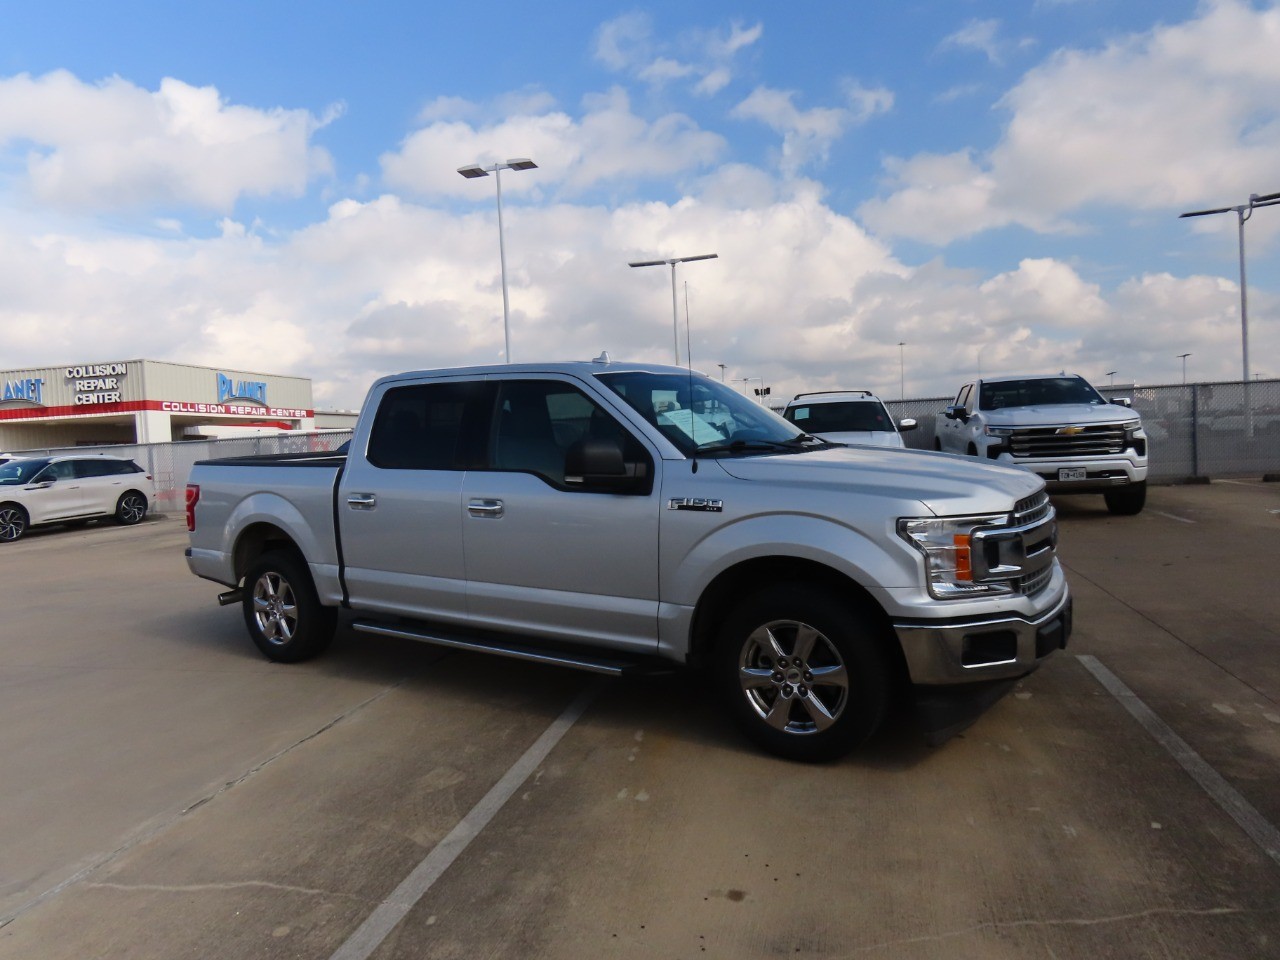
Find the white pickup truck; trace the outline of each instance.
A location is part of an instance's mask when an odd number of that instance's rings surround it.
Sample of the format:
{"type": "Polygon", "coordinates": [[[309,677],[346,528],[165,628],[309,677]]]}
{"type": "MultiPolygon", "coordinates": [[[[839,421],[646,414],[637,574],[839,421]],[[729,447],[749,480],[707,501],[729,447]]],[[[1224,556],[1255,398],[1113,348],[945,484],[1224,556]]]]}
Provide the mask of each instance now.
{"type": "Polygon", "coordinates": [[[195,574],[230,587],[220,601],[240,604],[251,639],[271,660],[298,661],[324,650],[342,608],[355,633],[394,637],[613,674],[650,665],[703,664],[739,724],[763,748],[793,759],[826,760],[851,750],[874,732],[895,698],[912,696],[934,732],[945,728],[949,705],[992,698],[1068,642],[1072,601],[1056,554],[1057,524],[1041,480],[1028,472],[928,452],[849,447],[816,439],[714,379],[679,368],[609,362],[598,361],[493,366],[408,373],[382,378],[371,387],[347,453],[200,461],[187,487],[188,565],[195,574]]]}
{"type": "Polygon", "coordinates": [[[953,403],[935,417],[935,450],[963,454],[1032,471],[1046,481],[1050,493],[1102,493],[1111,514],[1137,515],[1145,504],[1148,463],[1147,438],[1139,415],[1124,398],[1110,402],[1078,374],[991,377],[966,383],[959,390],[953,403]]]}

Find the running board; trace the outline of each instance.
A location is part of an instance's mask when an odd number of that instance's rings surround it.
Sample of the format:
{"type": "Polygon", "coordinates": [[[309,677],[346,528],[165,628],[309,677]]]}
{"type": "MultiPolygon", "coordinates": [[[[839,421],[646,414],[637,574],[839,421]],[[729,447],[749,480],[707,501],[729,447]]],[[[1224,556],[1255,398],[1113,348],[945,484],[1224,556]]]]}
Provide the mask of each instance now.
{"type": "Polygon", "coordinates": [[[492,639],[463,638],[403,625],[392,626],[384,623],[357,619],[350,625],[354,631],[382,636],[413,640],[455,649],[492,654],[520,660],[583,670],[608,676],[617,677],[637,672],[648,672],[637,662],[603,658],[584,653],[528,647],[492,639]]]}

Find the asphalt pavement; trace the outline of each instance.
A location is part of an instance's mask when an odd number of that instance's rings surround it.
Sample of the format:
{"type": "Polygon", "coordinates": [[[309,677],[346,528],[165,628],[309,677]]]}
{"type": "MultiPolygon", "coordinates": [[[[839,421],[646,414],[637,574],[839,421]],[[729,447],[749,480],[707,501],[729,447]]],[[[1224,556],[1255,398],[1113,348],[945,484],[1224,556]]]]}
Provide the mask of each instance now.
{"type": "Polygon", "coordinates": [[[1098,497],[1058,498],[1062,555],[1077,601],[1072,643],[952,741],[931,749],[900,716],[864,750],[830,766],[795,765],[756,753],[738,736],[693,675],[620,681],[343,632],[325,657],[299,666],[268,664],[250,644],[236,607],[217,607],[218,588],[187,573],[181,520],[39,532],[0,548],[4,611],[0,635],[0,958],[473,958],[722,957],[1027,958],[1280,958],[1280,811],[1280,484],[1246,480],[1154,489],[1141,516],[1111,518],[1098,497]]]}

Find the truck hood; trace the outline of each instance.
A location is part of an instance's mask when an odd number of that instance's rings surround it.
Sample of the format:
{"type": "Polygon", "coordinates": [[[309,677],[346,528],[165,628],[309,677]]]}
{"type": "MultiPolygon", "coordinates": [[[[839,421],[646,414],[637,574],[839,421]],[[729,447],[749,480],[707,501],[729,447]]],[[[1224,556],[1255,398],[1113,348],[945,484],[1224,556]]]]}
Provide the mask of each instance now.
{"type": "Polygon", "coordinates": [[[1136,411],[1115,404],[1095,405],[1083,404],[1055,404],[1024,406],[982,411],[987,424],[1005,426],[1040,426],[1074,424],[1118,423],[1138,422],[1141,418],[1136,411]]]}
{"type": "Polygon", "coordinates": [[[1015,502],[1042,490],[1044,483],[1033,472],[950,454],[865,446],[835,448],[788,455],[769,455],[719,459],[716,463],[731,476],[740,480],[779,484],[840,493],[918,501],[938,516],[1007,512],[1015,502]]]}

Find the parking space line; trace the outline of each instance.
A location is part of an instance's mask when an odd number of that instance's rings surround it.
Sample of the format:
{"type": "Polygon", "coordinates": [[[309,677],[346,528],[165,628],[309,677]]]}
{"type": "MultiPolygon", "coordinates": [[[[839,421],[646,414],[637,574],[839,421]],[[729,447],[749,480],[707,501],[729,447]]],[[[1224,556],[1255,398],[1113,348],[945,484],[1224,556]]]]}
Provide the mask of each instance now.
{"type": "Polygon", "coordinates": [[[1188,524],[1195,524],[1196,521],[1161,511],[1153,510],[1151,512],[1163,517],[1180,522],[1188,524]]]}
{"type": "Polygon", "coordinates": [[[1179,764],[1276,864],[1280,866],[1280,831],[1268,821],[1237,791],[1128,688],[1122,681],[1091,655],[1077,655],[1077,659],[1098,681],[1179,764]]]}
{"type": "Polygon", "coordinates": [[[467,814],[427,855],[413,871],[401,882],[332,956],[330,960],[366,960],[457,858],[545,759],[600,692],[606,681],[598,680],[586,688],[542,734],[503,776],[467,814]]]}

